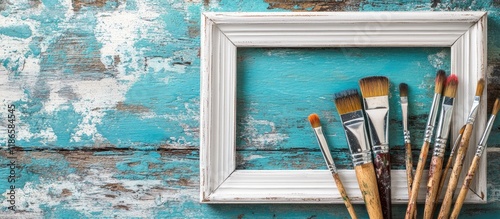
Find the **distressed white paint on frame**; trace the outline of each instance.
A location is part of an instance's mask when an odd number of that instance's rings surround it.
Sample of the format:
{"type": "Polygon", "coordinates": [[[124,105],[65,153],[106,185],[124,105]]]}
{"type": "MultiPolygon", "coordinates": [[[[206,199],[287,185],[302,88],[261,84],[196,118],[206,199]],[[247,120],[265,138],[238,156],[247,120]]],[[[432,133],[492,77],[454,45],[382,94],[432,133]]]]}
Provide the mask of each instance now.
{"type": "MultiPolygon", "coordinates": [[[[201,59],[200,168],[200,201],[208,203],[343,203],[330,174],[327,170],[235,170],[236,66],[236,47],[451,47],[451,71],[457,75],[460,81],[453,121],[461,121],[452,124],[452,134],[450,139],[455,139],[469,112],[477,80],[485,78],[486,62],[486,12],[342,12],[266,13],[213,13],[202,14],[201,59]]],[[[470,192],[465,202],[472,203],[485,203],[487,199],[486,194],[486,159],[482,159],[475,181],[471,188],[476,194],[470,192]]],[[[404,170],[392,170],[392,195],[393,203],[407,203],[407,186],[404,170]]],[[[353,170],[340,170],[340,174],[349,195],[355,204],[363,202],[353,170]]],[[[483,101],[477,117],[469,151],[474,154],[475,144],[483,131],[486,121],[486,101],[483,101]]],[[[425,197],[425,188],[421,185],[419,201],[423,201],[425,197]]],[[[467,170],[465,167],[462,174],[462,180],[467,170]]],[[[486,93],[481,97],[486,100],[486,93]]]]}

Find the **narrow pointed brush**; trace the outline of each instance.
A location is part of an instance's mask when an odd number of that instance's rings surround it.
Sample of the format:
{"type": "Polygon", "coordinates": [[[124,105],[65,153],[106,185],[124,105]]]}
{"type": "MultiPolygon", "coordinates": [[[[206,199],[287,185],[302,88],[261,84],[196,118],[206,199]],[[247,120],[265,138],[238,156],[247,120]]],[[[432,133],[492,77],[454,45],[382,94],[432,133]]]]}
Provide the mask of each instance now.
{"type": "Polygon", "coordinates": [[[391,188],[390,165],[390,159],[388,139],[389,105],[388,95],[389,93],[389,81],[387,77],[379,76],[373,76],[371,77],[362,78],[359,83],[363,97],[364,109],[367,116],[369,130],[369,134],[372,146],[372,150],[374,155],[374,163],[383,214],[385,219],[392,219],[391,202],[391,188]]]}
{"type": "Polygon", "coordinates": [[[338,190],[350,215],[354,219],[358,219],[346,191],[341,181],[332,157],[327,143],[323,133],[321,123],[318,114],[312,114],[307,117],[313,129],[318,143],[327,166],[331,173],[335,181],[338,190]]]}
{"type": "Polygon", "coordinates": [[[452,74],[447,79],[444,92],[444,97],[442,101],[440,117],[437,128],[433,154],[430,165],[425,206],[424,209],[424,219],[431,219],[433,214],[440,182],[442,171],[444,156],[449,133],[450,133],[450,128],[454,105],[458,83],[458,79],[456,75],[452,74]]]}
{"type": "Polygon", "coordinates": [[[458,183],[459,178],[462,170],[463,164],[468,148],[470,138],[472,133],[474,121],[477,114],[483,91],[485,85],[485,81],[481,78],[477,83],[476,91],[470,112],[466,123],[466,127],[457,151],[457,154],[445,194],[438,217],[442,219],[448,219],[452,203],[453,196],[458,183]]]}
{"type": "Polygon", "coordinates": [[[418,193],[426,161],[430,143],[434,129],[436,118],[442,91],[444,86],[444,80],[446,79],[446,75],[443,70],[439,70],[436,77],[435,84],[434,95],[426,126],[424,140],[420,153],[415,174],[413,181],[410,197],[406,211],[405,215],[405,219],[412,219],[416,211],[417,206],[416,201],[418,197],[418,193]]]}
{"type": "Polygon", "coordinates": [[[406,154],[405,157],[406,171],[408,191],[408,199],[410,196],[413,178],[413,169],[412,154],[411,147],[410,132],[408,129],[408,85],[405,83],[401,83],[399,86],[400,95],[400,99],[402,110],[403,132],[404,136],[405,150],[406,154]]]}
{"type": "Polygon", "coordinates": [[[487,125],[479,142],[477,148],[476,152],[463,184],[455,204],[450,218],[455,219],[457,218],[463,205],[465,199],[470,185],[472,180],[479,165],[479,162],[484,151],[487,145],[486,144],[491,130],[497,114],[500,108],[499,98],[497,98],[495,102],[492,110],[492,114],[489,119],[487,125]]]}
{"type": "Polygon", "coordinates": [[[360,97],[357,90],[353,89],[338,93],[336,93],[334,101],[342,122],[353,163],[357,179],[369,217],[372,218],[383,218],[382,210],[380,202],[379,195],[374,167],[372,161],[372,153],[366,131],[364,115],[361,105],[360,97]]]}
{"type": "Polygon", "coordinates": [[[456,139],[450,152],[449,159],[448,157],[447,163],[444,169],[443,168],[443,173],[441,177],[439,186],[438,191],[436,195],[437,195],[438,198],[440,195],[445,182],[450,168],[452,168],[452,166],[451,166],[454,156],[456,149],[457,149],[461,139],[466,126],[465,125],[460,129],[459,134],[456,139]]]}

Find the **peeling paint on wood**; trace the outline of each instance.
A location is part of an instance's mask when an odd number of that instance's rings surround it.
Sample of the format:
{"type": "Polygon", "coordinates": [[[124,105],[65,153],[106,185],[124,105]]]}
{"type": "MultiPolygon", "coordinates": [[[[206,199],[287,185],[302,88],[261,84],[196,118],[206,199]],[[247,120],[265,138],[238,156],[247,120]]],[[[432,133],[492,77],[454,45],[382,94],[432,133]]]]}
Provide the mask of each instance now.
{"type": "MultiPolygon", "coordinates": [[[[15,215],[6,210],[6,196],[9,184],[4,180],[7,168],[0,168],[1,215],[7,217],[47,218],[132,217],[183,218],[272,218],[348,218],[344,205],[206,205],[198,203],[199,185],[198,151],[199,141],[199,40],[200,12],[207,11],[417,11],[427,10],[450,11],[475,10],[488,11],[488,105],[490,109],[495,96],[500,96],[500,7],[498,1],[431,1],[411,0],[399,2],[362,0],[328,1],[295,1],[273,0],[251,1],[213,0],[24,0],[0,0],[0,92],[3,98],[0,107],[0,118],[6,118],[7,104],[14,103],[20,109],[16,112],[19,147],[16,151],[16,190],[19,212],[15,215]]],[[[262,97],[240,96],[237,109],[247,113],[239,118],[238,169],[324,169],[324,164],[306,120],[311,109],[317,109],[326,123],[325,130],[339,168],[352,168],[340,141],[344,141],[337,129],[338,117],[332,112],[331,91],[324,90],[322,95],[306,97],[295,94],[285,83],[264,88],[290,91],[279,95],[290,97],[297,95],[299,104],[282,113],[289,104],[278,99],[263,103],[262,97]]],[[[388,53],[378,49],[366,50],[353,48],[348,50],[302,50],[276,49],[239,50],[240,72],[261,73],[245,75],[247,85],[261,75],[270,80],[268,70],[272,70],[300,86],[307,78],[337,73],[336,66],[351,63],[359,59],[379,56],[381,61],[388,53]],[[317,75],[301,75],[294,71],[310,72],[312,65],[317,75]],[[273,65],[260,66],[262,61],[271,61],[273,65]],[[283,59],[296,58],[294,62],[283,59]]],[[[488,153],[488,205],[465,205],[462,217],[492,218],[500,214],[500,183],[495,181],[500,163],[500,121],[496,121],[490,137],[488,153]]],[[[409,127],[422,127],[427,117],[426,99],[432,98],[432,92],[424,92],[433,84],[435,68],[446,68],[449,52],[436,49],[429,49],[413,57],[426,72],[418,81],[419,99],[414,100],[409,127]]],[[[402,168],[404,164],[402,137],[391,143],[393,168],[402,168]]],[[[389,121],[397,127],[389,135],[399,137],[400,119],[396,117],[389,121]]],[[[0,149],[0,163],[8,163],[6,151],[0,149]]],[[[367,217],[363,206],[355,205],[359,217],[367,217]]],[[[395,205],[395,215],[404,213],[405,206],[395,205]]],[[[247,86],[245,92],[250,93],[264,87],[247,86]]],[[[412,129],[412,137],[418,140],[423,133],[412,129]]],[[[0,142],[6,142],[6,134],[0,130],[0,142]]],[[[6,119],[0,119],[0,128],[6,128],[6,119]]],[[[400,115],[395,106],[391,115],[400,115]]],[[[393,71],[413,71],[402,67],[393,71]]],[[[387,66],[383,63],[378,63],[379,70],[387,66]]],[[[366,64],[363,69],[375,66],[366,64]]]]}

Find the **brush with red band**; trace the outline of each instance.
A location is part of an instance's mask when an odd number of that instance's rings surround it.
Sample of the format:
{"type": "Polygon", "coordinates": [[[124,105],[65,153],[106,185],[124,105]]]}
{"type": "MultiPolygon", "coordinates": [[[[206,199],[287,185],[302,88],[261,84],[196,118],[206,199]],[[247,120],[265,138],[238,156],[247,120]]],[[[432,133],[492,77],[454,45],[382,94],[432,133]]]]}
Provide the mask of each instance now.
{"type": "Polygon", "coordinates": [[[450,132],[450,128],[454,105],[458,83],[458,79],[456,75],[452,74],[447,79],[444,92],[444,97],[442,101],[440,117],[437,128],[433,154],[430,165],[427,186],[427,191],[424,212],[424,219],[431,219],[433,214],[442,173],[442,169],[446,145],[448,140],[448,136],[450,132]]]}
{"type": "Polygon", "coordinates": [[[446,74],[443,70],[439,70],[436,76],[434,94],[433,100],[429,114],[426,126],[424,140],[420,153],[415,174],[413,181],[412,188],[408,205],[406,210],[405,219],[413,219],[417,206],[416,201],[418,197],[418,193],[426,161],[430,143],[433,133],[439,106],[439,102],[441,98],[441,94],[444,86],[444,82],[446,78],[446,74]]]}
{"type": "Polygon", "coordinates": [[[470,112],[466,123],[466,127],[459,146],[458,149],[450,179],[447,187],[438,218],[443,219],[448,219],[452,203],[453,196],[458,183],[464,162],[467,152],[470,138],[472,133],[474,121],[477,114],[485,84],[485,80],[481,78],[477,83],[476,91],[470,112]]]}

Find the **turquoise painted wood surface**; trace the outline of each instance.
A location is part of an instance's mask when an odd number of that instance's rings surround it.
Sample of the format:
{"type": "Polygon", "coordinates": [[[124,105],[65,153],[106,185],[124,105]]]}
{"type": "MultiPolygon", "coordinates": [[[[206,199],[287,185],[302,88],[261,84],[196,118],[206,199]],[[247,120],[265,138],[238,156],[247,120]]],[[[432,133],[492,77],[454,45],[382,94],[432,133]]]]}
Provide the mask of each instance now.
{"type": "MultiPolygon", "coordinates": [[[[297,1],[275,0],[242,1],[216,0],[30,0],[14,1],[2,0],[0,4],[0,138],[0,164],[1,217],[88,218],[133,217],[184,218],[348,218],[343,205],[207,205],[198,203],[199,170],[198,166],[199,130],[199,54],[200,14],[204,11],[427,11],[443,11],[479,10],[488,11],[488,91],[490,108],[495,96],[500,96],[500,4],[495,1],[425,1],[411,0],[400,2],[364,1],[297,1]],[[11,155],[7,149],[8,103],[16,106],[17,146],[11,155]],[[10,185],[15,185],[16,214],[8,210],[10,185]],[[9,163],[15,160],[15,183],[8,182],[9,163]]],[[[240,78],[238,132],[238,169],[318,169],[324,167],[305,117],[313,109],[328,122],[327,133],[334,146],[332,150],[342,168],[350,168],[350,163],[346,158],[331,97],[335,87],[325,85],[340,84],[344,87],[353,86],[360,75],[347,73],[359,72],[363,74],[391,74],[393,106],[397,101],[394,94],[398,82],[405,81],[419,86],[409,88],[420,98],[414,100],[415,126],[419,125],[418,120],[425,116],[425,104],[430,94],[425,89],[437,68],[449,69],[449,52],[440,48],[410,49],[353,49],[348,50],[334,49],[309,50],[271,49],[239,49],[240,78]],[[403,71],[416,76],[410,80],[394,73],[403,71]],[[311,77],[320,77],[319,86],[313,86],[311,77]],[[260,95],[268,93],[280,98],[265,99],[260,95]],[[329,76],[334,73],[343,77],[333,81],[329,76]],[[265,86],[254,86],[267,78],[265,86]],[[273,84],[279,79],[288,81],[273,84]]],[[[492,218],[500,214],[500,185],[498,181],[500,160],[500,122],[496,122],[490,138],[488,153],[488,205],[465,205],[462,216],[472,218],[492,218]]],[[[395,167],[401,168],[401,139],[393,143],[395,167]]],[[[399,125],[399,107],[393,107],[393,123],[399,125]]],[[[367,217],[362,205],[356,205],[359,216],[367,217]]],[[[400,216],[405,206],[397,205],[394,212],[400,216]]],[[[420,134],[414,129],[414,139],[420,134]]]]}

